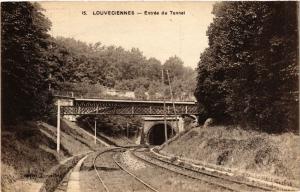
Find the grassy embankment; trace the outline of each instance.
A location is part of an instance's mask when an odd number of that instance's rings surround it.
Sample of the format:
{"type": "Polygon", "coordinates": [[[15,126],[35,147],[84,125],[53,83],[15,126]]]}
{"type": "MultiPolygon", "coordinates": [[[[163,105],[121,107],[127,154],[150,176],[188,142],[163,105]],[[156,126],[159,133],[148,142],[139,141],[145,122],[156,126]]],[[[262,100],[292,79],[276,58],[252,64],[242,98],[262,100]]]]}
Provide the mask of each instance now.
{"type": "Polygon", "coordinates": [[[282,181],[287,184],[300,187],[300,152],[299,147],[300,141],[300,137],[290,133],[286,133],[277,135],[243,130],[235,127],[214,126],[206,128],[198,127],[173,142],[169,145],[162,149],[162,153],[173,154],[180,157],[196,160],[207,165],[222,169],[223,168],[229,169],[238,175],[245,176],[249,175],[254,177],[272,181],[282,181]]]}
{"type": "Polygon", "coordinates": [[[2,128],[1,137],[2,142],[1,153],[1,174],[2,178],[1,183],[1,187],[3,191],[14,191],[18,192],[35,191],[43,186],[42,185],[50,191],[56,187],[60,180],[68,171],[73,164],[75,164],[79,156],[73,159],[71,157],[90,151],[92,151],[103,146],[100,144],[95,145],[92,138],[84,133],[81,129],[70,127],[64,122],[62,122],[61,145],[61,151],[58,155],[56,151],[56,128],[48,124],[37,122],[27,122],[16,125],[2,128]],[[49,174],[51,179],[46,179],[49,174]]]}

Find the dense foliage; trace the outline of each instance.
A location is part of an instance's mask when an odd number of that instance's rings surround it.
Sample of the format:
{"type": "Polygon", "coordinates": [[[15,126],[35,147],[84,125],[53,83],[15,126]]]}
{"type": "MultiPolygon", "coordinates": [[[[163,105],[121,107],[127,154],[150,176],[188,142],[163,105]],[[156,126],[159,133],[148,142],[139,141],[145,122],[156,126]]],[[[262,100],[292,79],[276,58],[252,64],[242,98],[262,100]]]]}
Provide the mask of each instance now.
{"type": "Polygon", "coordinates": [[[48,48],[49,44],[47,31],[50,29],[50,21],[46,19],[41,12],[42,10],[37,3],[21,2],[6,2],[1,4],[1,50],[2,72],[2,115],[4,122],[10,122],[17,119],[30,119],[34,117],[39,117],[45,114],[48,110],[50,100],[48,92],[47,74],[48,74],[47,62],[48,48]]]}
{"type": "Polygon", "coordinates": [[[51,37],[48,33],[52,24],[42,13],[43,10],[38,3],[26,2],[6,2],[1,4],[1,31],[2,91],[2,112],[4,121],[8,123],[18,120],[28,120],[48,115],[51,110],[52,103],[51,90],[70,90],[79,93],[84,93],[87,97],[91,96],[102,97],[102,92],[108,88],[113,88],[124,91],[132,91],[138,99],[155,99],[161,97],[159,93],[164,92],[170,96],[166,72],[165,75],[165,81],[162,85],[161,76],[161,69],[169,70],[170,78],[174,91],[175,98],[180,99],[190,99],[194,90],[190,88],[190,84],[195,84],[195,71],[189,68],[183,66],[181,59],[176,56],[169,58],[163,66],[159,60],[152,58],[146,58],[140,50],[134,47],[130,50],[126,50],[121,47],[109,46],[105,46],[100,43],[88,44],[71,38],[57,37],[51,37]]]}
{"type": "Polygon", "coordinates": [[[127,136],[131,137],[138,133],[139,128],[142,126],[142,120],[140,117],[136,116],[125,116],[115,115],[111,116],[107,115],[99,115],[95,117],[87,116],[83,116],[79,119],[78,123],[82,126],[89,129],[93,130],[94,128],[94,123],[96,118],[97,124],[97,130],[109,136],[127,136]]]}
{"type": "Polygon", "coordinates": [[[196,80],[195,71],[190,68],[184,66],[180,58],[176,56],[170,57],[163,66],[160,61],[154,58],[147,59],[139,49],[133,48],[130,50],[126,50],[121,47],[109,46],[102,45],[101,43],[89,44],[70,38],[58,37],[52,40],[53,44],[52,49],[52,56],[50,57],[51,69],[50,69],[52,77],[54,89],[63,89],[66,83],[81,83],[93,85],[96,84],[125,91],[132,91],[136,94],[137,98],[142,99],[146,97],[146,92],[148,92],[150,98],[160,97],[158,93],[165,90],[166,94],[169,94],[168,81],[166,71],[169,70],[170,80],[177,99],[190,99],[193,94],[193,90],[196,80]],[[165,82],[162,86],[161,77],[161,70],[165,68],[165,82]]]}
{"type": "Polygon", "coordinates": [[[213,9],[214,19],[207,32],[209,39],[209,47],[202,53],[198,67],[198,80],[195,94],[199,103],[203,105],[205,109],[206,116],[213,117],[219,121],[230,122],[240,124],[244,127],[253,127],[270,132],[274,132],[290,130],[297,130],[298,116],[298,39],[297,2],[221,2],[215,4],[213,9]]]}

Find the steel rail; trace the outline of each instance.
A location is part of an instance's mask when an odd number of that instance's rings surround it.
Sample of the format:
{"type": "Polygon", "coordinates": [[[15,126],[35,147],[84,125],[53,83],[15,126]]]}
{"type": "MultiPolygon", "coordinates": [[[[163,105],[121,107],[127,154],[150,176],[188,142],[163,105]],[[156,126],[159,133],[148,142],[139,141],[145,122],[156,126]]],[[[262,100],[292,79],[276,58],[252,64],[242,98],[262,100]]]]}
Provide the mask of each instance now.
{"type": "MultiPolygon", "coordinates": [[[[172,169],[168,167],[154,162],[147,159],[143,158],[139,156],[133,151],[131,154],[137,158],[147,163],[175,173],[193,179],[198,180],[211,184],[215,185],[221,188],[226,189],[230,191],[235,191],[239,192],[241,190],[238,190],[232,187],[226,186],[220,183],[211,181],[207,179],[201,178],[186,173],[180,172],[183,170],[186,170],[194,172],[198,174],[200,174],[215,178],[225,180],[239,184],[246,185],[245,183],[240,182],[236,182],[232,180],[229,180],[225,178],[203,172],[198,171],[186,168],[179,165],[174,164],[170,162],[159,159],[153,157],[149,157],[147,154],[147,157],[157,160],[164,163],[165,164],[173,166],[178,168],[182,170],[181,171],[179,171],[172,169]]],[[[253,187],[265,190],[266,191],[270,191],[270,189],[263,188],[256,186],[250,186],[250,187],[254,188],[253,187]]]]}
{"type": "Polygon", "coordinates": [[[150,158],[152,158],[164,163],[177,167],[183,169],[200,174],[202,174],[213,177],[218,178],[231,182],[241,185],[245,185],[249,187],[254,188],[260,189],[266,191],[271,191],[273,190],[267,187],[259,186],[244,182],[235,180],[228,178],[221,177],[217,175],[211,174],[213,173],[209,173],[202,171],[198,171],[191,168],[181,166],[181,165],[174,164],[170,162],[166,161],[168,160],[163,160],[157,157],[146,155],[150,158]]]}
{"type": "Polygon", "coordinates": [[[98,178],[102,184],[106,192],[109,192],[109,190],[107,186],[104,182],[99,173],[96,166],[96,161],[99,156],[107,152],[109,152],[113,151],[117,149],[123,149],[120,147],[113,147],[115,148],[111,148],[103,151],[97,154],[93,161],[94,171],[95,169],[98,178]]]}
{"type": "MultiPolygon", "coordinates": [[[[107,186],[101,177],[97,169],[96,162],[97,158],[101,155],[108,152],[114,152],[116,150],[131,148],[139,148],[142,146],[118,146],[116,147],[110,148],[105,150],[101,152],[96,155],[93,161],[93,166],[96,173],[97,177],[100,181],[104,188],[106,192],[110,192],[107,186]]],[[[119,166],[117,163],[116,164],[119,166]]]]}
{"type": "Polygon", "coordinates": [[[152,190],[152,191],[159,192],[159,191],[146,182],[144,181],[140,178],[134,174],[129,171],[125,168],[118,162],[116,160],[115,156],[113,156],[113,160],[119,167],[119,168],[134,178],[144,185],[148,188],[152,190]]]}
{"type": "Polygon", "coordinates": [[[197,180],[200,180],[207,183],[212,184],[213,184],[219,187],[230,191],[234,191],[239,192],[235,190],[226,186],[219,184],[215,182],[213,182],[203,179],[201,179],[197,177],[190,175],[180,172],[173,170],[165,166],[160,165],[151,161],[145,159],[137,155],[133,152],[132,153],[136,158],[145,162],[152,165],[169,171],[186,177],[197,180]]]}

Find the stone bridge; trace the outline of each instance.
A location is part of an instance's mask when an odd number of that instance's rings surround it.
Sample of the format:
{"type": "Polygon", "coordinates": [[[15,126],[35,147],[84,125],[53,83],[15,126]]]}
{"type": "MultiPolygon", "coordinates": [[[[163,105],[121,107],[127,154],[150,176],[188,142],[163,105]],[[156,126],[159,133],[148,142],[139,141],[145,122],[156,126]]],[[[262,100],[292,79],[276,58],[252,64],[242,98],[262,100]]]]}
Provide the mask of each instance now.
{"type": "MultiPolygon", "coordinates": [[[[165,142],[165,133],[164,120],[165,122],[164,116],[144,116],[143,119],[144,121],[143,126],[141,130],[139,136],[138,134],[137,144],[159,145],[165,142]]],[[[176,135],[176,134],[184,131],[184,122],[183,117],[179,116],[166,116],[167,133],[167,137],[170,138],[176,135]]]]}

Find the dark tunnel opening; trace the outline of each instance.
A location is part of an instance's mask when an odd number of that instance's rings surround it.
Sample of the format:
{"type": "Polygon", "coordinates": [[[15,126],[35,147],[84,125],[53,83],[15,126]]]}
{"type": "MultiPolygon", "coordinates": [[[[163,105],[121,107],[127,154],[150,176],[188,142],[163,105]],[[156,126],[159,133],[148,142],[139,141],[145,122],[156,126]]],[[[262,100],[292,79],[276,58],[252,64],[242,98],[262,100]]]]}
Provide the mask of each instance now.
{"type": "MultiPolygon", "coordinates": [[[[165,133],[164,124],[156,124],[150,129],[148,135],[148,139],[149,145],[160,145],[164,143],[165,141],[165,133]]],[[[172,128],[171,126],[167,124],[167,133],[168,139],[172,137],[172,128]]],[[[173,128],[173,135],[175,135],[175,131],[173,128]]]]}

